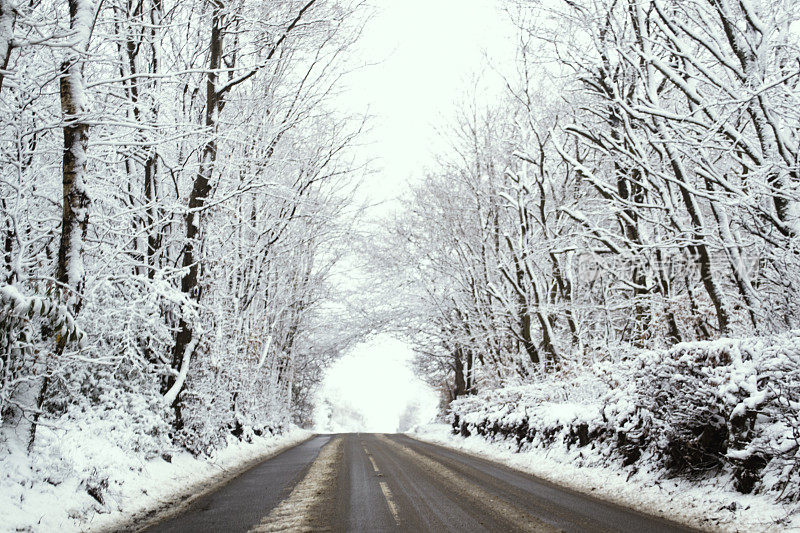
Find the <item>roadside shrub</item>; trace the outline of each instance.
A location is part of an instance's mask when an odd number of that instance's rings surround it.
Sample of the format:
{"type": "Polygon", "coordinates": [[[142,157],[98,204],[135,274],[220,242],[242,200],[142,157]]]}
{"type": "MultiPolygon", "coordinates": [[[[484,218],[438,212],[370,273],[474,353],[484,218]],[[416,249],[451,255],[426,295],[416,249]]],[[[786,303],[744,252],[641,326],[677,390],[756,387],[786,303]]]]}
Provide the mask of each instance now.
{"type": "Polygon", "coordinates": [[[590,447],[603,462],[621,461],[623,467],[637,468],[644,456],[666,476],[695,477],[730,474],[739,492],[772,492],[785,501],[800,501],[800,334],[796,332],[779,336],[684,343],[667,350],[633,352],[628,349],[614,364],[598,364],[584,374],[563,375],[529,386],[504,388],[457,400],[451,406],[454,431],[463,435],[476,434],[492,439],[515,440],[517,448],[590,447]]]}

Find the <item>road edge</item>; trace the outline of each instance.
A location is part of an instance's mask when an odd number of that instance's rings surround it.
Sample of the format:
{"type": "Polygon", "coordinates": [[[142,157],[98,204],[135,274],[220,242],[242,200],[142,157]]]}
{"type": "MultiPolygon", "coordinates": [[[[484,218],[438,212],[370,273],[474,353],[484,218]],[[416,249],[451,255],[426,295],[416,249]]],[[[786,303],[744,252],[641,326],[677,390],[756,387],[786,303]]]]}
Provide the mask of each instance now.
{"type": "Polygon", "coordinates": [[[271,448],[262,455],[248,459],[236,465],[220,471],[210,476],[199,478],[182,489],[160,499],[152,505],[138,510],[127,516],[120,516],[118,520],[93,528],[89,527],[86,531],[97,533],[128,532],[140,532],[152,526],[182,513],[198,499],[220,489],[243,474],[262,463],[286,451],[310,440],[319,435],[315,433],[308,433],[291,440],[275,448],[271,448]]]}
{"type": "Polygon", "coordinates": [[[728,531],[727,529],[713,528],[708,524],[701,523],[699,519],[684,515],[676,517],[667,516],[666,511],[662,509],[646,508],[636,502],[625,500],[623,496],[616,496],[612,493],[594,489],[587,490],[579,485],[567,483],[563,480],[551,479],[528,470],[518,465],[505,460],[501,457],[494,457],[488,458],[473,450],[466,448],[453,446],[454,443],[431,439],[427,439],[420,435],[408,433],[401,434],[419,442],[438,446],[482,460],[496,463],[510,469],[532,477],[540,481],[554,486],[562,490],[574,493],[583,497],[589,498],[649,517],[656,518],[705,533],[718,533],[728,531]]]}

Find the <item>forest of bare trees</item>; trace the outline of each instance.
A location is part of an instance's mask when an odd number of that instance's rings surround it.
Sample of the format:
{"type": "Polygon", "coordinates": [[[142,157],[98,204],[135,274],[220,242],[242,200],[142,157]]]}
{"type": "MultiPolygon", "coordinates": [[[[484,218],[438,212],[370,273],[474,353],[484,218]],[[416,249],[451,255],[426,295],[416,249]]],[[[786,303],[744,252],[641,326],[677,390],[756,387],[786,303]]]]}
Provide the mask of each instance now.
{"type": "Polygon", "coordinates": [[[356,211],[351,200],[355,173],[348,151],[361,126],[356,119],[336,112],[327,104],[349,66],[345,51],[358,36],[361,17],[356,2],[321,1],[65,0],[18,2],[3,0],[0,10],[0,212],[3,256],[0,266],[0,409],[3,425],[26,429],[29,448],[35,444],[37,426],[77,412],[97,410],[135,419],[143,409],[156,415],[140,432],[166,435],[196,453],[211,450],[229,433],[276,431],[289,422],[291,413],[306,417],[309,380],[319,380],[319,370],[346,342],[320,311],[330,294],[329,272],[341,255],[356,211]]]}
{"type": "Polygon", "coordinates": [[[452,144],[413,195],[409,211],[392,225],[390,243],[379,255],[407,293],[417,317],[405,326],[418,338],[424,366],[446,381],[451,398],[497,385],[526,382],[612,356],[617,347],[664,348],[683,341],[776,334],[798,327],[800,199],[800,81],[798,5],[784,1],[744,2],[729,0],[599,0],[582,2],[518,2],[507,6],[519,30],[515,75],[506,77],[507,95],[491,107],[466,100],[457,119],[444,133],[452,144]]]}

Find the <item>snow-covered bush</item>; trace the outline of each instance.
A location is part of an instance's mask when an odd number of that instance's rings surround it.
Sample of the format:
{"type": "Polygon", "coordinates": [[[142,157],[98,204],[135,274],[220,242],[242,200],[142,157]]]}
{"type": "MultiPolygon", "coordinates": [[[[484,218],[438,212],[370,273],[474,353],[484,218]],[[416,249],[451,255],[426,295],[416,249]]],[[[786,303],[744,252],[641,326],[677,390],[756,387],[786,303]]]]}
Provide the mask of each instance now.
{"type": "Polygon", "coordinates": [[[175,441],[195,455],[209,455],[226,444],[230,436],[248,442],[252,437],[277,433],[289,426],[290,412],[280,386],[269,372],[259,368],[259,361],[249,357],[247,353],[238,352],[213,338],[218,332],[197,347],[198,363],[195,372],[187,379],[187,388],[182,394],[181,418],[183,423],[174,434],[175,441]]]}
{"type": "Polygon", "coordinates": [[[591,371],[550,377],[537,384],[491,390],[456,400],[450,405],[454,430],[465,436],[475,433],[490,439],[515,439],[517,448],[562,446],[568,448],[574,445],[587,448],[597,461],[639,469],[645,463],[665,476],[731,475],[736,489],[742,492],[769,492],[792,502],[800,499],[800,335],[795,332],[778,336],[678,344],[669,350],[636,351],[625,349],[626,356],[615,363],[595,364],[591,371]]]}
{"type": "Polygon", "coordinates": [[[36,295],[32,296],[23,295],[13,284],[0,287],[0,422],[4,422],[21,409],[33,408],[24,401],[19,401],[18,394],[24,394],[33,390],[40,376],[50,371],[52,366],[62,361],[50,361],[53,348],[59,342],[71,343],[80,342],[85,336],[65,306],[61,305],[56,297],[36,295]]]}
{"type": "Polygon", "coordinates": [[[723,467],[732,468],[737,489],[743,492],[751,492],[768,471],[767,490],[781,489],[784,497],[797,499],[799,486],[787,490],[789,484],[797,485],[797,468],[800,463],[798,432],[800,417],[800,337],[796,333],[772,337],[744,339],[723,339],[718,341],[680,344],[669,350],[645,352],[629,360],[630,375],[626,388],[614,391],[609,397],[604,414],[611,426],[640,429],[635,433],[628,430],[628,441],[633,440],[641,447],[654,447],[668,471],[681,474],[694,474],[723,467]]]}
{"type": "MultiPolygon", "coordinates": [[[[97,279],[92,282],[80,318],[82,324],[93,343],[90,350],[97,362],[142,375],[142,379],[149,381],[163,379],[169,372],[169,355],[174,339],[173,325],[182,314],[188,320],[195,318],[195,314],[185,296],[160,276],[150,279],[140,277],[120,278],[115,276],[97,279]]],[[[123,381],[130,382],[131,376],[125,376],[123,381]]]]}

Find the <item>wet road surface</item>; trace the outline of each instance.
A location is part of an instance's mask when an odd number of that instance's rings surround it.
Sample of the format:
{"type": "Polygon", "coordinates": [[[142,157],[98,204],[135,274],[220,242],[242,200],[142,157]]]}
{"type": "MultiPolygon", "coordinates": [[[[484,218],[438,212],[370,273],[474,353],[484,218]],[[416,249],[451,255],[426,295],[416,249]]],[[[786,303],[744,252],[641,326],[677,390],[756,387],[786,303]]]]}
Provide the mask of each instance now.
{"type": "Polygon", "coordinates": [[[194,532],[298,531],[371,532],[527,532],[666,532],[691,530],[656,517],[652,517],[580,494],[493,462],[400,435],[363,434],[317,436],[264,462],[241,475],[214,493],[201,497],[182,514],[149,528],[148,532],[194,532]]]}

